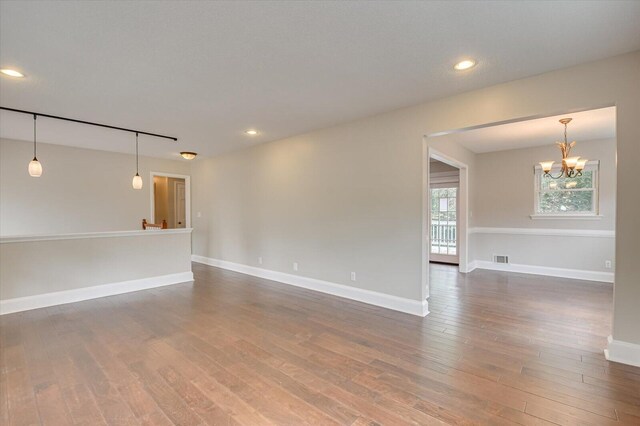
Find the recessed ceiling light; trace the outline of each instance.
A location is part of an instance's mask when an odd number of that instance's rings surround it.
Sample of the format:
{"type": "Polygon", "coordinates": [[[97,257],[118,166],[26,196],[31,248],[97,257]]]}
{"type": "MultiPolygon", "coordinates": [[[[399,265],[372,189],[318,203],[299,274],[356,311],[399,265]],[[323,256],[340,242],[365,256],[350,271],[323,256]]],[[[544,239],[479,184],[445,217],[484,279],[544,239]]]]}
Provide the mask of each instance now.
{"type": "Polygon", "coordinates": [[[250,130],[246,130],[245,133],[249,135],[257,135],[259,131],[251,129],[250,130]]]}
{"type": "Polygon", "coordinates": [[[465,59],[455,64],[454,69],[460,71],[469,69],[474,67],[477,63],[475,60],[471,59],[465,59]]]}
{"type": "Polygon", "coordinates": [[[23,74],[18,71],[11,69],[0,69],[0,72],[5,75],[13,77],[22,78],[24,77],[24,74],[23,74]]]}

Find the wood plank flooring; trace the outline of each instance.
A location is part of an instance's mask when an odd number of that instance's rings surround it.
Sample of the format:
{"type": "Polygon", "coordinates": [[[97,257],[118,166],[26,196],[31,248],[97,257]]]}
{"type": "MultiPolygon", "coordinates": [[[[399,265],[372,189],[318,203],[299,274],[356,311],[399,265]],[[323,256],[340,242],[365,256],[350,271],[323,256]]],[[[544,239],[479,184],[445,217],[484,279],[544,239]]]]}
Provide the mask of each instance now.
{"type": "Polygon", "coordinates": [[[479,270],[465,276],[448,266],[432,264],[430,314],[424,319],[194,263],[195,284],[188,283],[0,317],[1,334],[0,425],[48,424],[53,425],[270,425],[541,424],[584,425],[640,424],[640,369],[606,361],[601,353],[610,330],[612,286],[605,284],[479,270]]]}

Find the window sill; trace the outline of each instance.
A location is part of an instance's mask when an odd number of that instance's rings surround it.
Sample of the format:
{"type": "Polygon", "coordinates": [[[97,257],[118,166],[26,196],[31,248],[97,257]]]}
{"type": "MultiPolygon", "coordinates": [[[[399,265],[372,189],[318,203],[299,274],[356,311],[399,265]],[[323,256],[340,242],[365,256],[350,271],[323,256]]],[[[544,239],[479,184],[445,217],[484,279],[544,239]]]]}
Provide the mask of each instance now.
{"type": "Polygon", "coordinates": [[[558,219],[585,220],[601,220],[603,216],[602,215],[588,214],[578,214],[574,215],[570,214],[533,214],[529,217],[536,220],[539,219],[554,220],[558,219]]]}

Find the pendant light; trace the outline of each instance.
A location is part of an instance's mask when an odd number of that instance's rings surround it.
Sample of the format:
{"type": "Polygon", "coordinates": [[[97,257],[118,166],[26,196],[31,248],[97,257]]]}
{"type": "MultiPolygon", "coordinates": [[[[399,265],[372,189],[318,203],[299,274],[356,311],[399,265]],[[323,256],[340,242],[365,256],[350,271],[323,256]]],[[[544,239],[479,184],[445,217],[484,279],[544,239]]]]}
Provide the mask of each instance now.
{"type": "Polygon", "coordinates": [[[29,163],[28,168],[29,175],[32,177],[40,177],[42,174],[42,165],[38,160],[36,154],[37,141],[36,140],[37,133],[36,132],[36,123],[37,115],[35,114],[33,115],[34,121],[34,156],[33,160],[29,163]]]}
{"type": "Polygon", "coordinates": [[[139,174],[138,171],[138,134],[136,131],[136,173],[132,181],[132,185],[134,189],[138,190],[142,189],[143,183],[142,179],[139,174]]]}

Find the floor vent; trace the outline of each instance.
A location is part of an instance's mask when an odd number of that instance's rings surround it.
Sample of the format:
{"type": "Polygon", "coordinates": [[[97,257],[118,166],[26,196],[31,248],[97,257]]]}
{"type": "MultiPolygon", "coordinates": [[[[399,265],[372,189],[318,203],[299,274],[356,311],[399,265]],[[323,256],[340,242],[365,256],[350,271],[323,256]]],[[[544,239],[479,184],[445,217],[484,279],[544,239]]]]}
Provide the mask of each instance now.
{"type": "Polygon", "coordinates": [[[494,255],[494,262],[498,263],[502,263],[505,264],[509,263],[509,260],[507,255],[494,255]]]}

